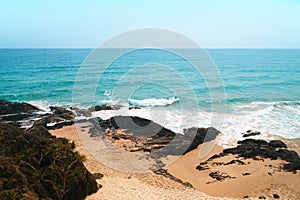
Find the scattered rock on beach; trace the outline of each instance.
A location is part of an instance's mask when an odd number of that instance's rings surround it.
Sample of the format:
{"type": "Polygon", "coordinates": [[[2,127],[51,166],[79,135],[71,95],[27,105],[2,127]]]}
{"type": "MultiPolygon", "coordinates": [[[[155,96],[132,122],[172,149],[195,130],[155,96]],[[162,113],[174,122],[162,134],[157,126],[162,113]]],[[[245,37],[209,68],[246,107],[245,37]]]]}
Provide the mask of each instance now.
{"type": "MultiPolygon", "coordinates": [[[[208,159],[208,162],[218,158],[223,157],[230,154],[238,155],[238,157],[245,158],[251,158],[255,160],[263,160],[264,158],[268,158],[272,160],[276,160],[279,159],[284,160],[288,163],[282,165],[283,170],[286,171],[296,173],[300,168],[300,160],[299,156],[296,152],[292,150],[288,150],[286,145],[281,141],[277,140],[273,140],[269,142],[262,140],[247,139],[242,141],[238,141],[238,146],[233,148],[224,149],[222,153],[215,155],[208,159]]],[[[208,167],[201,163],[195,168],[199,170],[203,169],[208,167]]]]}
{"type": "Polygon", "coordinates": [[[217,172],[213,172],[209,173],[209,176],[214,179],[218,181],[223,181],[225,179],[230,179],[235,178],[237,177],[233,177],[227,174],[227,173],[216,171],[217,172]]]}

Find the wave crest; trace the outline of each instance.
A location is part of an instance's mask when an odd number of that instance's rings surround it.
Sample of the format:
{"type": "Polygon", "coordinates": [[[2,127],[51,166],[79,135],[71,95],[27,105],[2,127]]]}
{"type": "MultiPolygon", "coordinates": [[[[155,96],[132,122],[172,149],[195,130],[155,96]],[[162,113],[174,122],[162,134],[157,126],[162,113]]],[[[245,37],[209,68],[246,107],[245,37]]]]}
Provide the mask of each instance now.
{"type": "Polygon", "coordinates": [[[163,106],[171,105],[179,101],[179,97],[178,99],[175,95],[175,97],[168,98],[156,99],[157,98],[145,99],[139,100],[133,99],[129,99],[129,105],[133,106],[146,107],[163,106]]]}

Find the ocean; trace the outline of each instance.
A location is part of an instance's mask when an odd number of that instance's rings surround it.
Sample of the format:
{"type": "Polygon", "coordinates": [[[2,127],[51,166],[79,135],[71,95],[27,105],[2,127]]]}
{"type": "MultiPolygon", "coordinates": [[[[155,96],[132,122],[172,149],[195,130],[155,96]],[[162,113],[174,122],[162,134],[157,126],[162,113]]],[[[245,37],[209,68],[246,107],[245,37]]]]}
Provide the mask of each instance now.
{"type": "MultiPolygon", "coordinates": [[[[263,133],[255,137],[267,139],[279,136],[288,139],[300,138],[300,49],[205,49],[220,76],[223,84],[214,86],[208,86],[208,82],[213,83],[215,77],[201,77],[191,67],[189,62],[167,51],[152,49],[143,49],[129,53],[115,60],[109,66],[99,77],[99,62],[87,62],[92,49],[0,49],[0,99],[30,103],[44,109],[50,105],[85,108],[93,105],[110,104],[117,104],[125,106],[120,111],[102,111],[94,114],[94,116],[107,117],[119,114],[135,115],[148,118],[177,132],[183,132],[184,128],[195,126],[202,127],[214,126],[222,132],[217,142],[225,146],[229,146],[242,138],[242,133],[250,129],[263,133]],[[84,65],[87,69],[85,80],[79,78],[84,65]],[[129,106],[137,106],[142,109],[127,110],[129,106]],[[214,98],[213,91],[220,97],[224,93],[224,98],[214,98]]],[[[195,59],[199,59],[196,52],[191,49],[181,49],[195,59]]],[[[105,51],[100,59],[102,62],[114,49],[105,51]]]]}

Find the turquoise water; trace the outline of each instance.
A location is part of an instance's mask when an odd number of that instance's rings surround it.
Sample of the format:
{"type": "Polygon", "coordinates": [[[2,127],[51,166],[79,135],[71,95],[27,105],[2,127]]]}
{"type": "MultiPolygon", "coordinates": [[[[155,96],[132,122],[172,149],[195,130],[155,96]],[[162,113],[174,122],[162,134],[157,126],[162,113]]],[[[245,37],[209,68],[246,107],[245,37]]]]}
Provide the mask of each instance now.
{"type": "MultiPolygon", "coordinates": [[[[208,54],[217,67],[223,81],[226,98],[223,102],[217,100],[213,103],[210,94],[210,88],[207,88],[205,80],[194,71],[189,69],[187,62],[168,52],[150,49],[144,49],[121,57],[113,62],[103,74],[95,89],[94,101],[81,102],[83,105],[100,104],[112,102],[127,105],[135,105],[144,107],[159,106],[177,107],[179,102],[187,102],[191,99],[184,97],[188,90],[181,80],[188,80],[197,98],[200,109],[204,114],[209,112],[212,104],[225,104],[227,108],[227,132],[251,126],[261,130],[289,138],[300,137],[300,104],[300,49],[206,49],[208,54]],[[157,77],[153,83],[139,85],[139,79],[142,75],[150,78],[157,77]],[[130,71],[135,67],[149,62],[151,71],[130,71]],[[174,77],[169,69],[164,69],[160,66],[172,66],[176,73],[180,74],[182,79],[174,77]],[[129,93],[126,99],[113,90],[117,87],[121,91],[129,93]],[[127,88],[137,83],[138,87],[131,93],[127,88]],[[172,82],[172,90],[164,85],[172,82]],[[281,127],[281,133],[273,133],[281,127]],[[243,124],[242,128],[236,124],[243,124]]],[[[36,104],[51,104],[67,106],[71,106],[73,93],[74,83],[81,65],[92,49],[0,49],[0,99],[15,101],[24,101],[36,104]]],[[[97,70],[97,63],[91,67],[91,81],[87,80],[80,89],[85,90],[95,83],[92,70],[97,70]]],[[[193,50],[182,50],[187,51],[197,59],[196,55],[193,50]]],[[[218,86],[222,90],[223,87],[218,86]]]]}
{"type": "MultiPolygon", "coordinates": [[[[300,50],[274,49],[207,49],[208,53],[217,66],[221,74],[224,84],[226,95],[227,103],[234,103],[241,102],[245,103],[265,101],[265,102],[296,101],[300,101],[300,50]]],[[[0,49],[0,98],[15,101],[29,101],[46,100],[52,103],[72,103],[72,92],[77,72],[81,64],[89,53],[91,49],[0,49]]],[[[110,92],[111,84],[109,81],[113,82],[115,77],[128,66],[128,63],[139,62],[144,59],[143,54],[139,57],[130,57],[126,59],[122,59],[106,73],[105,83],[98,87],[99,97],[105,98],[104,91],[110,92]]],[[[167,61],[163,56],[151,62],[170,64],[169,63],[177,61],[170,57],[167,61]]],[[[159,93],[154,91],[152,96],[144,96],[147,98],[163,98],[167,96],[160,96],[159,93]]],[[[207,89],[198,87],[196,92],[201,93],[206,93],[207,89]]],[[[144,89],[152,90],[158,89],[152,86],[144,89]]],[[[182,67],[182,73],[189,73],[184,71],[183,65],[182,67]]],[[[209,97],[201,99],[205,102],[209,97]]],[[[142,95],[135,98],[143,99],[142,95]]]]}

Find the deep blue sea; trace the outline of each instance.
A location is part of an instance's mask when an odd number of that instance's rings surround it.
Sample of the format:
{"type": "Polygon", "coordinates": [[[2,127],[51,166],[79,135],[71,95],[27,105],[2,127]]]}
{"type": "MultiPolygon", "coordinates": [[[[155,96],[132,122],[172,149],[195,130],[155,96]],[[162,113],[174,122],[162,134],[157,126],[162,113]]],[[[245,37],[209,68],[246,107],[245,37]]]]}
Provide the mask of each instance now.
{"type": "MultiPolygon", "coordinates": [[[[224,84],[210,87],[207,83],[214,83],[214,76],[208,77],[202,77],[189,67],[190,63],[164,51],[149,49],[144,49],[124,55],[110,63],[109,67],[100,76],[98,66],[107,56],[107,52],[99,55],[100,63],[94,62],[87,57],[93,49],[0,49],[0,99],[12,101],[25,101],[44,108],[49,105],[71,106],[87,106],[106,103],[142,107],[142,109],[129,111],[135,115],[148,116],[174,130],[181,132],[183,128],[191,126],[211,126],[213,117],[222,119],[222,125],[218,125],[225,136],[220,143],[228,144],[238,139],[237,135],[249,129],[262,131],[264,137],[270,137],[276,135],[288,138],[300,138],[300,49],[205,49],[215,66],[224,84]],[[212,97],[212,92],[225,95],[225,99],[212,97]],[[87,71],[84,79],[78,78],[79,74],[84,74],[83,65],[87,71]],[[221,107],[225,106],[226,110],[220,109],[210,109],[214,106],[221,107]],[[195,105],[190,102],[196,102],[199,107],[194,110],[195,105]],[[82,97],[82,101],[78,101],[78,96],[82,97]],[[192,119],[197,117],[197,124],[192,119]],[[76,104],[74,105],[74,94],[76,99],[76,104]]],[[[193,59],[198,59],[197,54],[190,49],[186,49],[193,59]]]]}

